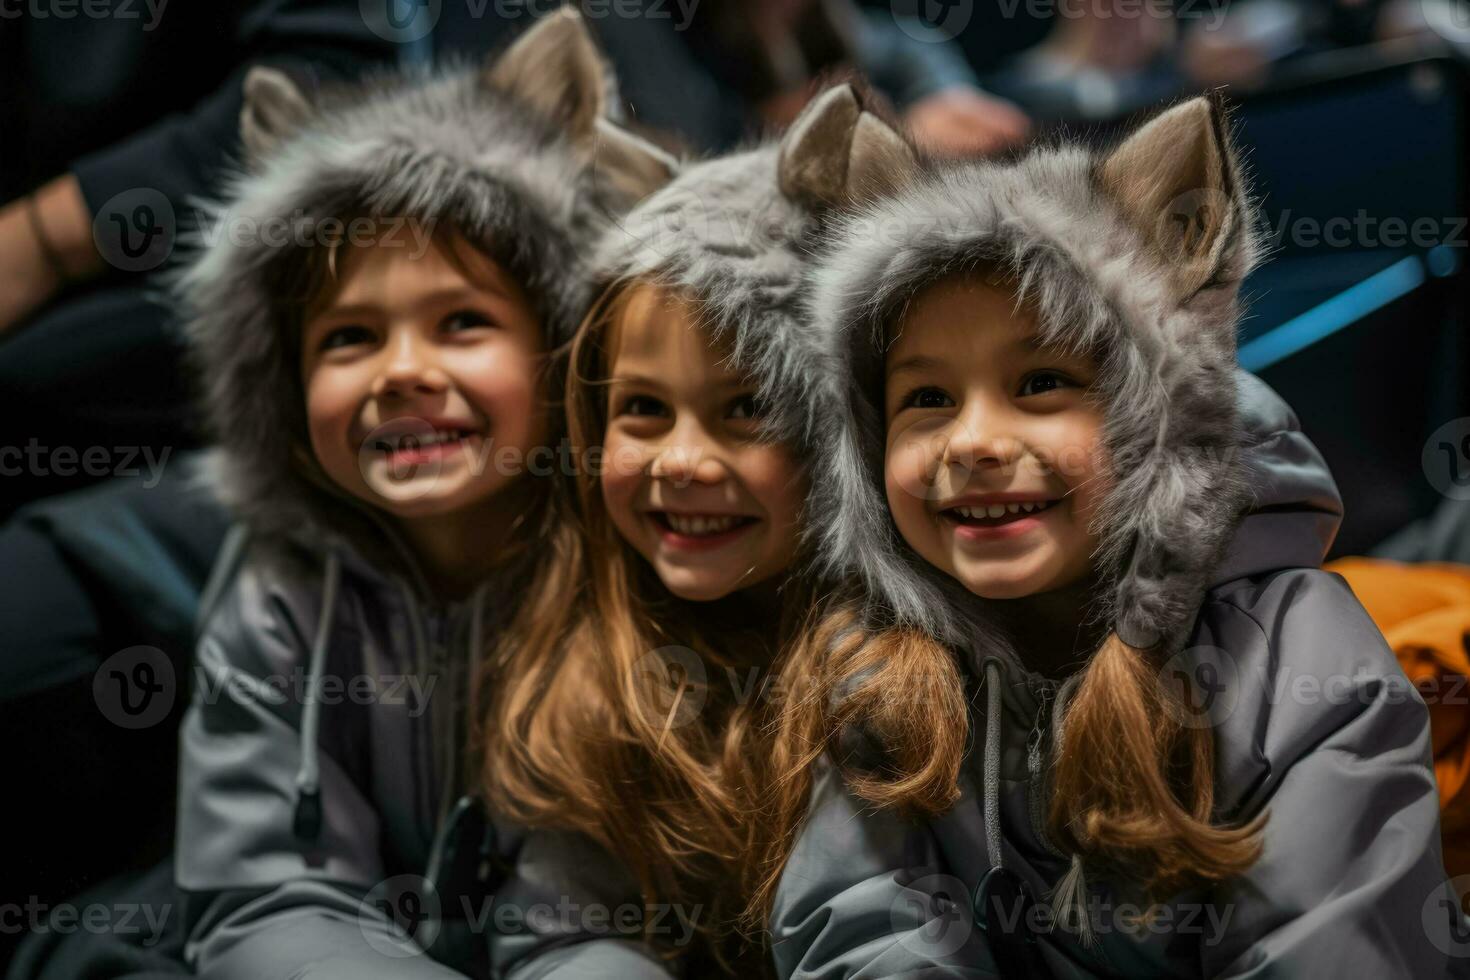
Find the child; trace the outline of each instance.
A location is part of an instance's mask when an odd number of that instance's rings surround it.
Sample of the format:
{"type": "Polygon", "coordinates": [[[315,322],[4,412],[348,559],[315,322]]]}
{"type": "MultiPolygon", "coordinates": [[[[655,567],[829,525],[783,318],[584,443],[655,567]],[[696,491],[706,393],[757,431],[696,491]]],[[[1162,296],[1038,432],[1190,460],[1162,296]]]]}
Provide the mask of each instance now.
{"type": "MultiPolygon", "coordinates": [[[[252,170],[236,180],[203,250],[180,281],[221,455],[216,484],[248,529],[216,571],[199,648],[200,673],[183,731],[176,878],[188,897],[189,961],[198,972],[214,976],[450,977],[487,971],[489,937],[467,935],[489,895],[532,893],[545,853],[503,826],[478,822],[462,745],[476,656],[517,606],[536,538],[549,519],[536,456],[558,439],[547,391],[557,380],[549,354],[568,337],[588,301],[584,252],[640,176],[616,163],[633,138],[606,126],[612,83],[578,15],[568,9],[547,18],[487,66],[382,82],[312,104],[284,74],[257,71],[248,79],[242,130],[252,170]]],[[[626,951],[594,943],[564,956],[591,970],[632,975],[626,951]]]]}
{"type": "Polygon", "coordinates": [[[780,141],[684,168],[675,180],[634,209],[600,244],[598,268],[607,290],[576,338],[566,393],[572,449],[585,461],[575,488],[580,522],[559,528],[536,598],[501,643],[486,717],[484,778],[490,800],[525,824],[574,830],[602,843],[640,880],[645,900],[697,925],[701,942],[695,948],[657,922],[647,922],[647,936],[689,976],[759,976],[770,969],[764,949],[733,934],[765,848],[763,775],[770,751],[768,679],[808,612],[814,591],[800,574],[799,533],[807,486],[803,450],[811,423],[801,417],[798,379],[786,369],[800,323],[809,246],[828,207],[853,201],[868,172],[902,140],[844,84],[817,97],[780,141]]]}
{"type": "Polygon", "coordinates": [[[812,504],[824,562],[862,583],[867,608],[831,616],[820,631],[827,698],[814,698],[817,733],[844,722],[839,767],[812,773],[813,799],[770,911],[781,976],[1443,976],[1460,930],[1441,863],[1426,710],[1343,582],[1317,568],[1337,526],[1338,502],[1329,475],[1285,408],[1233,370],[1239,284],[1259,257],[1252,210],[1220,108],[1200,98],[1163,113],[1105,156],[1068,146],[1036,150],[1013,164],[972,164],[924,177],[900,157],[889,180],[907,187],[836,230],[813,296],[819,337],[809,383],[822,425],[812,504]]]}

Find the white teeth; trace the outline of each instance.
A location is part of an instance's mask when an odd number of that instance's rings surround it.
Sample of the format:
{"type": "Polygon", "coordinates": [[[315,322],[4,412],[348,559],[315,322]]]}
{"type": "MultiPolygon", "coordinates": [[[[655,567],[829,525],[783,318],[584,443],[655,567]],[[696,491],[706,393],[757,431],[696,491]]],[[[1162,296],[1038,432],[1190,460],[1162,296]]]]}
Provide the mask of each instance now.
{"type": "Polygon", "coordinates": [[[460,430],[437,430],[426,435],[410,434],[398,437],[390,442],[384,444],[386,448],[400,450],[415,447],[424,447],[461,440],[466,434],[460,430]]]}
{"type": "Polygon", "coordinates": [[[726,532],[735,527],[740,518],[732,516],[705,516],[683,515],[665,512],[664,516],[670,526],[679,534],[694,536],[712,535],[726,532]]]}
{"type": "Polygon", "coordinates": [[[951,509],[962,518],[973,520],[986,519],[995,519],[1008,515],[1031,513],[1045,509],[1050,503],[1046,501],[1037,501],[1033,502],[1010,502],[1002,504],[995,504],[971,506],[959,506],[951,509]]]}

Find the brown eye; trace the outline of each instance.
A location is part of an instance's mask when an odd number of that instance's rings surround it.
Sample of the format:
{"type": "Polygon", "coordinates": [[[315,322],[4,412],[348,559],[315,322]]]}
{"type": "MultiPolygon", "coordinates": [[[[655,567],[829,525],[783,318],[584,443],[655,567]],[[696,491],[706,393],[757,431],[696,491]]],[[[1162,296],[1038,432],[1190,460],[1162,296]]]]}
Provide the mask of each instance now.
{"type": "Polygon", "coordinates": [[[731,404],[728,417],[734,419],[753,419],[760,418],[764,413],[764,409],[759,400],[754,394],[746,394],[735,399],[731,404]]]}
{"type": "Polygon", "coordinates": [[[901,403],[901,407],[906,408],[934,409],[951,407],[955,404],[952,398],[942,390],[934,387],[920,387],[909,393],[901,403]]]}
{"type": "Polygon", "coordinates": [[[325,351],[372,343],[375,335],[367,328],[359,325],[347,325],[332,329],[323,337],[318,346],[319,351],[325,351]]]}
{"type": "Polygon", "coordinates": [[[460,310],[451,314],[443,320],[442,328],[447,332],[457,332],[476,328],[493,326],[495,324],[488,317],[476,311],[470,310],[460,310]]]}
{"type": "Polygon", "coordinates": [[[1023,397],[1042,394],[1068,387],[1076,387],[1071,380],[1058,372],[1050,371],[1041,371],[1028,376],[1022,383],[1019,395],[1023,397]]]}
{"type": "Polygon", "coordinates": [[[635,395],[628,398],[623,402],[619,411],[620,415],[647,416],[657,417],[666,414],[665,406],[658,399],[645,395],[635,395]]]}

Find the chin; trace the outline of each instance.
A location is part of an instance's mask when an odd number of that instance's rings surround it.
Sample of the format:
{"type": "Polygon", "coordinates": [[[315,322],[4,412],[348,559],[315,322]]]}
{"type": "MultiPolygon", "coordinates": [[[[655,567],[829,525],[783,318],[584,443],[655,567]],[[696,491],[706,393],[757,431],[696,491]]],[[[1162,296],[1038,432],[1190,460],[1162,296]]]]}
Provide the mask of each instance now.
{"type": "Polygon", "coordinates": [[[725,598],[733,590],[728,584],[683,580],[671,580],[660,575],[660,580],[671,593],[682,600],[694,602],[712,602],[725,598]]]}
{"type": "Polygon", "coordinates": [[[981,572],[967,572],[963,570],[954,570],[949,573],[971,593],[982,598],[998,600],[1023,598],[1045,590],[1045,576],[1038,574],[1028,574],[1020,576],[988,574],[981,572]]]}
{"type": "Polygon", "coordinates": [[[398,500],[369,491],[373,496],[369,498],[376,507],[399,519],[418,519],[440,517],[472,506],[492,496],[498,488],[483,489],[468,487],[462,487],[451,490],[434,488],[419,496],[413,496],[411,491],[405,493],[406,499],[398,500]]]}

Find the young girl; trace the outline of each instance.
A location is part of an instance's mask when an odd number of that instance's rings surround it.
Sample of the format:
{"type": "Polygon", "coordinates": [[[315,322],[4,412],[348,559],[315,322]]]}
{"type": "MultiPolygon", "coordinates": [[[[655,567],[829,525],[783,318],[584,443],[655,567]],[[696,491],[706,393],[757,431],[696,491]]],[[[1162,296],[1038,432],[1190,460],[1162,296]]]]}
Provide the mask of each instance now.
{"type": "MultiPolygon", "coordinates": [[[[496,951],[488,934],[472,935],[491,897],[523,896],[545,853],[506,828],[480,821],[463,745],[476,656],[519,603],[533,544],[549,516],[536,474],[538,453],[555,443],[558,424],[548,406],[549,352],[567,339],[588,302],[585,253],[638,174],[609,167],[632,139],[605,126],[611,80],[576,13],[552,14],[492,64],[409,79],[390,79],[313,104],[284,74],[257,71],[248,81],[242,124],[251,170],[237,179],[180,286],[221,452],[217,484],[247,531],[220,564],[206,604],[193,702],[183,727],[176,878],[188,899],[188,960],[200,974],[235,977],[450,977],[483,973],[496,951]]],[[[578,954],[580,968],[619,973],[625,953],[593,942],[578,954]]]]}
{"type": "Polygon", "coordinates": [[[850,200],[869,172],[903,140],[843,85],[818,96],[780,141],[684,168],[674,181],[633,210],[599,248],[599,270],[608,287],[576,338],[566,391],[573,454],[583,461],[575,487],[579,520],[560,528],[529,603],[497,652],[486,717],[484,778],[490,800],[526,824],[575,831],[604,845],[635,876],[660,919],[644,923],[647,938],[689,976],[760,975],[769,969],[764,950],[733,935],[765,846],[763,776],[769,761],[769,677],[811,606],[812,588],[798,575],[808,422],[801,417],[798,379],[787,369],[801,318],[807,250],[827,207],[850,200]],[[669,930],[676,920],[695,924],[699,943],[669,930]]]}
{"type": "Polygon", "coordinates": [[[793,707],[789,725],[837,744],[836,765],[811,772],[812,799],[769,913],[781,976],[1442,976],[1465,942],[1441,863],[1426,710],[1350,591],[1318,568],[1340,513],[1331,478],[1283,405],[1233,369],[1239,283],[1259,257],[1252,212],[1220,108],[1201,98],[1163,113],[1105,156],[1070,146],[1036,150],[1014,164],[973,164],[926,177],[895,157],[900,192],[839,227],[821,265],[811,386],[821,423],[812,508],[826,565],[861,582],[868,602],[829,617],[817,634],[818,657],[791,665],[820,676],[827,696],[793,707]]]}

